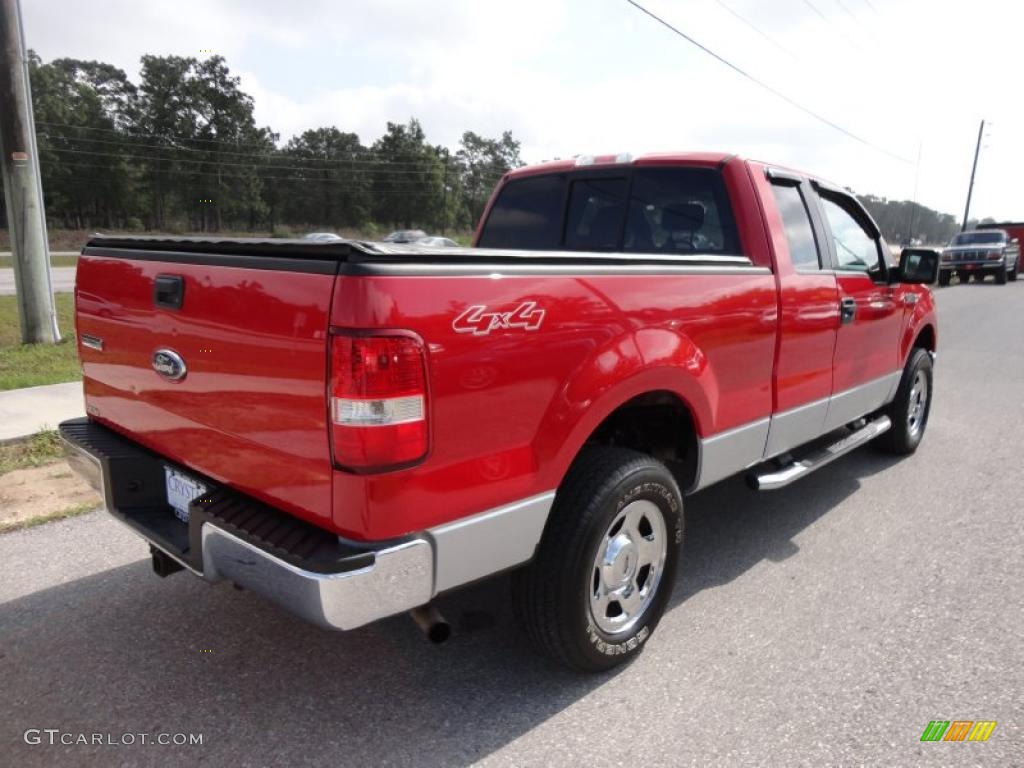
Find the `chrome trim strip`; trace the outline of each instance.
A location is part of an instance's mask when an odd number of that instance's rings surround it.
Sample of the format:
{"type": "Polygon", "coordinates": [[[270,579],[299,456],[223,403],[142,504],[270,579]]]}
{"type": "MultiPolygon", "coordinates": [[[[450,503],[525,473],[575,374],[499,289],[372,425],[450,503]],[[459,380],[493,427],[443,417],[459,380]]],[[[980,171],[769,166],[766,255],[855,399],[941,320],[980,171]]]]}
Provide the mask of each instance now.
{"type": "Polygon", "coordinates": [[[690,492],[699,490],[728,477],[761,460],[764,453],[770,423],[770,419],[766,417],[701,440],[696,480],[690,492]]]}
{"type": "Polygon", "coordinates": [[[331,629],[348,630],[428,603],[431,597],[433,561],[431,546],[425,538],[416,538],[377,552],[374,564],[355,571],[333,574],[324,574],[307,571],[285,562],[212,524],[206,523],[202,530],[203,577],[210,581],[229,580],[266,598],[316,624],[331,629]]]}
{"type": "Polygon", "coordinates": [[[432,540],[434,548],[434,594],[468,583],[523,563],[531,559],[543,532],[555,495],[553,490],[466,518],[429,529],[425,534],[432,540]]]}

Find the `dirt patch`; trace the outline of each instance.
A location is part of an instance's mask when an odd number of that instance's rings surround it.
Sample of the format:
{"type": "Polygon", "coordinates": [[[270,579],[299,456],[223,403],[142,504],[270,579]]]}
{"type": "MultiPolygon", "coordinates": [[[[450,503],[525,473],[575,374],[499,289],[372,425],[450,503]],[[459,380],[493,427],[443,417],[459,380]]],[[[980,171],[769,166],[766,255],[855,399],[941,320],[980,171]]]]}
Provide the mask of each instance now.
{"type": "Polygon", "coordinates": [[[0,532],[52,519],[80,513],[99,506],[100,498],[93,488],[71,469],[64,459],[43,466],[20,469],[0,475],[0,532]]]}

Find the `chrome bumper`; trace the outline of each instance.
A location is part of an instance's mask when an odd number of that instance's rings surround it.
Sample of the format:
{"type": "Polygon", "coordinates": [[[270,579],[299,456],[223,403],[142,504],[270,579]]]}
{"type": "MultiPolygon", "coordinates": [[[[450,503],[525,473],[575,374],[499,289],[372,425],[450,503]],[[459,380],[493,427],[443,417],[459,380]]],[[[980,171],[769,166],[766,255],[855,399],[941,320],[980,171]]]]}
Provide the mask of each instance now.
{"type": "Polygon", "coordinates": [[[201,554],[188,550],[185,524],[164,522],[170,519],[162,489],[151,488],[139,498],[130,498],[125,487],[155,485],[165,463],[124,438],[81,418],[61,424],[60,432],[69,464],[99,492],[110,515],[188,570],[210,582],[226,580],[262,596],[317,625],[336,630],[347,630],[427,604],[434,594],[434,548],[427,535],[408,538],[394,544],[370,550],[354,542],[345,542],[357,552],[350,561],[359,567],[349,567],[342,560],[334,572],[307,569],[286,560],[211,522],[200,522],[201,554]],[[118,476],[119,462],[129,462],[132,468],[157,463],[159,471],[140,482],[126,482],[118,476]],[[179,526],[180,539],[172,540],[166,536],[168,525],[179,526]],[[151,524],[154,518],[161,522],[159,529],[151,524]]]}
{"type": "MultiPolygon", "coordinates": [[[[251,530],[244,530],[200,500],[193,502],[188,526],[174,519],[167,506],[163,469],[167,461],[113,431],[86,419],[74,419],[59,425],[70,465],[101,493],[108,513],[149,543],[188,570],[210,582],[226,580],[262,596],[317,625],[338,630],[352,629],[429,603],[436,594],[526,562],[533,556],[555,494],[547,492],[391,542],[374,545],[346,540],[315,528],[333,556],[328,562],[299,557],[291,550],[269,544],[258,536],[259,525],[246,523],[251,530]],[[334,559],[335,546],[343,554],[334,559]]],[[[269,522],[313,527],[227,489],[216,489],[206,495],[230,494],[233,505],[250,505],[269,522]]]]}
{"type": "Polygon", "coordinates": [[[374,564],[358,570],[333,574],[325,574],[304,570],[281,560],[216,526],[205,524],[202,530],[202,577],[209,581],[227,580],[263,596],[311,622],[330,629],[347,630],[427,604],[432,596],[433,555],[430,543],[421,537],[377,552],[374,564]]]}

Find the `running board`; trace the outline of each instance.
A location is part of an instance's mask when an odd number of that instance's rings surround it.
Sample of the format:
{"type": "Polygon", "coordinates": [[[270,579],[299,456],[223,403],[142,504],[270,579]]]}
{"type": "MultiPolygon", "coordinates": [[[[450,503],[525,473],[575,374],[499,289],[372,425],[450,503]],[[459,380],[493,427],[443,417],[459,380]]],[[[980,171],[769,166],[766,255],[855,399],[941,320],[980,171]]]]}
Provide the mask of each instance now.
{"type": "Polygon", "coordinates": [[[819,450],[799,460],[795,460],[781,468],[774,468],[769,471],[748,474],[746,480],[752,489],[761,491],[778,489],[786,486],[860,447],[889,430],[892,423],[887,416],[881,416],[838,441],[819,450]]]}

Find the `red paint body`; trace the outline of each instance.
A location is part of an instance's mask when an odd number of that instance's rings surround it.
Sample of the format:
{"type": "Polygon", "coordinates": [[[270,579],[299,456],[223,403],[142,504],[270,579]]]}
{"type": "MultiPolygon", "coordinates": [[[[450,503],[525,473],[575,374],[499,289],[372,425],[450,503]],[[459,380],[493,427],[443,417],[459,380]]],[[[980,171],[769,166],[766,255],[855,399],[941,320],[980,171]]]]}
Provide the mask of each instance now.
{"type": "MultiPolygon", "coordinates": [[[[556,488],[585,440],[608,415],[632,397],[651,391],[673,392],[687,405],[702,439],[901,368],[921,329],[936,327],[931,292],[920,285],[877,286],[864,276],[796,273],[790,265],[783,228],[761,164],[707,154],[647,157],[635,164],[722,166],[743,252],[764,274],[623,274],[327,275],[82,255],[76,289],[78,332],[104,338],[105,351],[80,347],[89,415],[180,464],[343,535],[362,540],[384,539],[435,526],[556,488]],[[332,467],[327,399],[328,333],[335,330],[404,330],[423,340],[426,350],[429,453],[416,466],[374,474],[357,474],[332,467]],[[540,328],[500,327],[485,335],[456,331],[452,322],[474,304],[509,313],[528,301],[546,312],[540,328]],[[170,273],[185,277],[185,309],[179,313],[153,307],[153,277],[170,273]],[[149,361],[154,349],[170,346],[188,361],[189,375],[177,384],[155,376],[149,361]],[[857,297],[871,323],[838,330],[840,294],[857,297]],[[921,296],[912,308],[901,301],[906,292],[921,296]]],[[[519,170],[506,177],[573,167],[571,162],[519,170]]]]}

